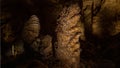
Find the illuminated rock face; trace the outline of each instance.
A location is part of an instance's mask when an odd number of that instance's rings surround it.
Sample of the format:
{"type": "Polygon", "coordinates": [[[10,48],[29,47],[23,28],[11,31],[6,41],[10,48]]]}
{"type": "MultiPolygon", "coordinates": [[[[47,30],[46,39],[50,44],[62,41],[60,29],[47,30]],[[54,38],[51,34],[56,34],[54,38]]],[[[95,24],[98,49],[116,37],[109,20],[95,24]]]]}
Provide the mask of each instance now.
{"type": "Polygon", "coordinates": [[[117,26],[120,26],[120,22],[118,21],[120,21],[119,17],[120,13],[120,10],[119,3],[118,3],[115,1],[112,2],[112,0],[110,1],[106,0],[104,4],[102,4],[101,8],[97,15],[93,17],[92,32],[92,34],[96,35],[98,37],[102,38],[116,35],[117,34],[120,32],[120,28],[117,26]]]}
{"type": "Polygon", "coordinates": [[[78,4],[73,4],[68,7],[64,7],[60,14],[60,16],[58,20],[57,19],[58,24],[57,22],[58,25],[56,30],[57,36],[57,47],[56,52],[57,58],[70,68],[72,67],[74,68],[78,68],[79,66],[80,50],[79,38],[81,34],[80,28],[79,25],[80,14],[79,16],[80,9],[78,4]]]}
{"type": "MultiPolygon", "coordinates": [[[[120,28],[118,27],[120,24],[119,20],[120,21],[119,17],[120,13],[120,12],[119,8],[120,9],[119,5],[120,7],[120,2],[117,0],[98,0],[100,1],[96,0],[84,0],[83,2],[84,18],[85,34],[87,34],[89,38],[90,34],[98,38],[107,38],[111,36],[113,36],[119,33],[120,32],[120,28]],[[97,10],[97,14],[96,12],[97,10]]],[[[91,41],[91,36],[90,39],[91,41]]]]}
{"type": "Polygon", "coordinates": [[[34,40],[35,40],[36,37],[38,37],[40,28],[40,25],[38,17],[36,15],[32,15],[28,21],[26,22],[24,26],[22,35],[25,42],[30,43],[34,40]]]}

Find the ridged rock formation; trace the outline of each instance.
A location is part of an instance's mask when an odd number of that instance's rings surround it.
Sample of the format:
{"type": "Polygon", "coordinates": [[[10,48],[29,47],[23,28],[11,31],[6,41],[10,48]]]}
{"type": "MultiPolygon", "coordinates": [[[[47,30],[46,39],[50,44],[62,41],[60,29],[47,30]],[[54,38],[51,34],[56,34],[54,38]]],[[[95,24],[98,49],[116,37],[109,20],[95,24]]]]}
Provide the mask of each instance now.
{"type": "Polygon", "coordinates": [[[52,37],[49,35],[48,35],[44,36],[45,37],[35,39],[31,45],[31,48],[36,52],[41,55],[43,56],[41,57],[43,60],[47,60],[51,58],[52,56],[52,37]]]}
{"type": "Polygon", "coordinates": [[[36,15],[32,15],[29,20],[25,23],[23,30],[22,36],[25,42],[29,43],[33,42],[33,39],[34,41],[36,37],[38,37],[40,29],[40,25],[38,17],[36,15]]]}
{"type": "Polygon", "coordinates": [[[77,68],[79,67],[80,49],[79,38],[81,34],[80,27],[79,28],[79,23],[78,23],[80,18],[79,11],[80,13],[80,9],[78,4],[73,4],[68,7],[64,7],[60,14],[60,16],[58,20],[56,21],[58,21],[58,25],[56,30],[57,36],[57,44],[56,53],[57,57],[60,61],[66,65],[67,65],[68,68],[77,68]]]}

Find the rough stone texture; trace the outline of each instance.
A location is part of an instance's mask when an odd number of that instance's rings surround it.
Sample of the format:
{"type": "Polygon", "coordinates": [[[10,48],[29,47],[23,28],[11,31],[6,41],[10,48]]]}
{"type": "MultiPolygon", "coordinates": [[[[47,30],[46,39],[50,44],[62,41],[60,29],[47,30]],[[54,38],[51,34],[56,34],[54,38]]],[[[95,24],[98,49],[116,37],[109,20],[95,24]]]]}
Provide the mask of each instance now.
{"type": "Polygon", "coordinates": [[[42,58],[41,56],[42,59],[47,60],[51,58],[52,56],[52,37],[49,35],[45,35],[47,36],[42,36],[44,37],[40,38],[35,39],[31,45],[32,49],[36,52],[43,56],[42,58]]]}
{"type": "Polygon", "coordinates": [[[29,20],[25,23],[23,30],[22,36],[25,42],[30,43],[32,43],[33,39],[34,41],[36,37],[38,37],[40,29],[40,25],[38,17],[36,15],[32,15],[29,20]]]}
{"type": "Polygon", "coordinates": [[[42,53],[42,49],[41,51],[41,55],[42,54],[46,55],[43,57],[47,59],[50,58],[52,55],[52,37],[48,35],[46,35],[42,40],[42,45],[44,49],[42,53]]]}
{"type": "Polygon", "coordinates": [[[80,17],[79,12],[80,12],[80,8],[79,8],[78,4],[73,4],[68,7],[64,7],[60,14],[60,16],[58,20],[58,25],[56,30],[57,36],[57,45],[56,52],[57,58],[61,61],[66,65],[68,65],[68,68],[73,68],[71,67],[76,68],[80,67],[79,66],[80,56],[80,49],[79,38],[81,34],[81,33],[78,22],[79,22],[80,17]]]}
{"type": "MultiPolygon", "coordinates": [[[[73,1],[81,3],[77,0],[9,0],[11,1],[6,0],[2,0],[2,10],[0,14],[0,20],[2,24],[0,27],[2,32],[0,37],[2,38],[2,54],[0,59],[4,61],[3,65],[5,63],[8,68],[10,64],[6,64],[6,63],[10,62],[12,64],[16,65],[16,63],[9,61],[12,60],[13,56],[16,57],[24,51],[23,42],[16,42],[16,38],[21,40],[21,33],[22,35],[22,41],[24,38],[24,42],[29,43],[25,48],[27,52],[22,57],[24,56],[26,63],[28,60],[28,63],[22,64],[20,68],[25,67],[30,67],[33,63],[33,67],[38,67],[36,66],[43,68],[47,66],[55,68],[72,68],[70,67],[76,68],[80,57],[80,60],[83,59],[82,63],[78,64],[81,68],[111,68],[115,68],[116,65],[119,68],[119,60],[120,62],[119,53],[119,48],[120,42],[119,44],[120,36],[120,5],[120,0],[83,0],[83,4],[82,8],[83,12],[80,12],[79,7],[81,8],[81,6],[75,5],[73,1]],[[55,62],[51,64],[48,64],[42,67],[43,61],[42,63],[40,59],[41,59],[47,63],[49,63],[48,59],[50,59],[50,63],[55,62]],[[56,46],[56,51],[52,50],[55,47],[52,47],[52,42],[54,45],[54,41],[57,41],[56,46]],[[77,42],[79,37],[83,42],[83,46],[78,44],[82,42],[77,42]],[[33,15],[27,22],[25,22],[28,17],[33,14],[36,14],[36,16],[33,15]],[[31,63],[32,59],[26,60],[26,59],[30,58],[34,58],[38,61],[35,61],[31,63]],[[53,52],[55,53],[57,57],[54,57],[50,54],[53,52]],[[8,56],[12,56],[12,57],[6,59],[6,56],[4,59],[4,55],[10,57],[8,56]],[[89,41],[85,34],[87,34],[87,36],[90,36],[89,41]],[[42,34],[42,38],[40,38],[37,36],[42,34]],[[80,17],[79,13],[83,13],[81,17],[80,17]],[[104,61],[104,59],[107,59],[111,61],[104,61]],[[40,64],[35,63],[40,60],[40,64]],[[57,39],[54,39],[56,35],[57,33],[57,39]],[[82,52],[79,51],[80,48],[82,48],[82,52]],[[76,61],[75,57],[79,57],[76,61]],[[39,25],[39,21],[38,16],[40,19],[40,23],[39,25]],[[101,58],[100,61],[96,61],[100,58],[101,58]],[[58,21],[56,25],[56,22],[57,19],[58,21]],[[81,21],[80,19],[85,19],[81,21]],[[8,52],[6,54],[6,51],[10,51],[8,52]],[[40,31],[40,27],[41,25],[41,29],[40,31]],[[50,34],[52,38],[49,36],[50,34]],[[55,28],[56,32],[55,34],[55,28]],[[33,50],[30,49],[32,48],[33,50]],[[58,60],[55,59],[57,58],[58,60]]],[[[21,62],[21,55],[19,56],[21,62]]]]}
{"type": "Polygon", "coordinates": [[[119,1],[118,3],[117,0],[110,0],[112,1],[108,0],[104,0],[106,1],[102,4],[101,3],[101,8],[99,12],[98,12],[96,16],[93,17],[93,20],[92,31],[93,29],[92,33],[97,36],[100,37],[106,37],[113,36],[119,33],[120,32],[120,28],[118,26],[120,25],[119,18],[120,13],[120,9],[119,5],[120,7],[119,3],[120,5],[119,1]]]}

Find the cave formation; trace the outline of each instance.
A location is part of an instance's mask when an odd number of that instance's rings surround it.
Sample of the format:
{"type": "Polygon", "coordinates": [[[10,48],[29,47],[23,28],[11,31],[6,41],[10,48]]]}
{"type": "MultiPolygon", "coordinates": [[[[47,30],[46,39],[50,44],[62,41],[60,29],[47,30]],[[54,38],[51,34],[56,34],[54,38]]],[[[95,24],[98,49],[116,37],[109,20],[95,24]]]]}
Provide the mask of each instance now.
{"type": "Polygon", "coordinates": [[[10,67],[17,68],[119,68],[120,56],[119,57],[120,41],[120,1],[118,0],[64,0],[10,0],[12,1],[6,0],[2,0],[0,1],[1,5],[0,18],[1,26],[0,24],[1,34],[1,54],[0,58],[1,62],[1,68],[12,68],[10,67]]]}

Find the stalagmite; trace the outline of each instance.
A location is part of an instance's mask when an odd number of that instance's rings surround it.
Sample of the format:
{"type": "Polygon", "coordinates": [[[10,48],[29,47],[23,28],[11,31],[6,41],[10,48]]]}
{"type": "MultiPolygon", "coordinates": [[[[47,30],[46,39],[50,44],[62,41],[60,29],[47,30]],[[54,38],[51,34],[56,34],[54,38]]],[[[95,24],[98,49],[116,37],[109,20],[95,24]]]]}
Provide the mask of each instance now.
{"type": "Polygon", "coordinates": [[[38,17],[36,15],[32,15],[29,20],[25,23],[23,30],[22,36],[25,42],[29,43],[33,42],[33,39],[34,41],[36,37],[38,37],[40,29],[40,25],[38,17]]]}
{"type": "Polygon", "coordinates": [[[78,23],[80,18],[79,11],[80,13],[80,9],[78,4],[73,4],[67,7],[64,7],[60,14],[60,16],[58,20],[57,19],[58,24],[57,22],[58,25],[56,29],[57,37],[57,42],[56,55],[59,60],[64,64],[67,65],[68,68],[79,68],[80,58],[79,60],[80,56],[80,47],[79,38],[81,34],[81,29],[80,31],[79,23],[78,23]]]}

